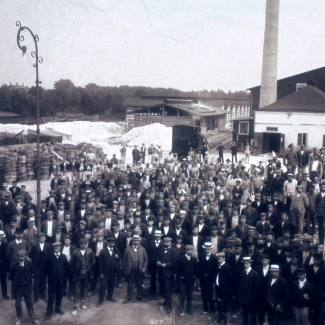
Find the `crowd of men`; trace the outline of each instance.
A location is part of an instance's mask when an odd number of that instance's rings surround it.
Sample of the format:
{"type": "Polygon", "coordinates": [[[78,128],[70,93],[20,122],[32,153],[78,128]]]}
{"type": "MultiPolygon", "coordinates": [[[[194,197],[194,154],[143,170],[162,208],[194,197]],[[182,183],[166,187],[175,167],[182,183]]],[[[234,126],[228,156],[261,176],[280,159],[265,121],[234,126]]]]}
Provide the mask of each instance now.
{"type": "MultiPolygon", "coordinates": [[[[10,187],[4,183],[0,192],[0,270],[2,297],[10,300],[7,291],[7,273],[11,282],[11,296],[15,301],[17,324],[21,323],[23,297],[32,322],[38,325],[33,308],[39,299],[47,300],[46,321],[52,317],[53,312],[64,314],[60,304],[65,295],[74,301],[73,315],[80,309],[87,309],[86,302],[87,296],[98,295],[97,309],[107,300],[115,302],[114,289],[127,281],[127,291],[124,303],[130,303],[136,286],[136,299],[142,303],[160,294],[168,316],[172,309],[172,292],[179,294],[177,310],[180,316],[184,315],[186,302],[186,312],[192,314],[193,290],[201,292],[203,314],[212,314],[216,323],[226,324],[229,306],[241,309],[242,324],[275,324],[293,319],[299,324],[324,324],[325,271],[323,255],[325,206],[325,186],[323,168],[323,150],[309,153],[302,147],[297,153],[292,146],[282,162],[277,158],[246,167],[240,160],[236,163],[207,155],[199,156],[191,150],[186,158],[180,160],[173,153],[165,157],[151,145],[147,151],[144,144],[139,151],[136,146],[132,151],[133,164],[125,165],[126,147],[121,148],[121,159],[98,158],[91,149],[81,156],[60,162],[53,160],[49,194],[42,202],[39,223],[36,214],[37,209],[24,185],[18,186],[14,181],[10,187]],[[150,276],[149,296],[143,292],[144,275],[150,276]]],[[[232,150],[232,158],[237,160],[237,155],[232,150]]]]}

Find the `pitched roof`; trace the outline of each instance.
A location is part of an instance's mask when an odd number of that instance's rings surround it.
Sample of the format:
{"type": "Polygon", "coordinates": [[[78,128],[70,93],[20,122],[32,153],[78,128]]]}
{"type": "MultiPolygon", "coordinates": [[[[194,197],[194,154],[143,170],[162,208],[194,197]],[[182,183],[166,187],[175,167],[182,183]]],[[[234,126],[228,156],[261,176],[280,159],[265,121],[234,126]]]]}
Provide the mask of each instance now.
{"type": "Polygon", "coordinates": [[[6,111],[0,111],[0,117],[21,117],[21,115],[14,113],[6,111]]]}
{"type": "Polygon", "coordinates": [[[176,104],[166,104],[166,106],[169,106],[177,109],[182,110],[194,115],[205,116],[227,115],[227,111],[223,109],[206,105],[202,104],[190,103],[178,104],[174,103],[176,104]]]}
{"type": "Polygon", "coordinates": [[[258,111],[262,111],[295,112],[325,112],[325,93],[319,89],[315,87],[311,86],[307,86],[294,92],[283,98],[282,98],[274,103],[259,109],[258,111]]]}

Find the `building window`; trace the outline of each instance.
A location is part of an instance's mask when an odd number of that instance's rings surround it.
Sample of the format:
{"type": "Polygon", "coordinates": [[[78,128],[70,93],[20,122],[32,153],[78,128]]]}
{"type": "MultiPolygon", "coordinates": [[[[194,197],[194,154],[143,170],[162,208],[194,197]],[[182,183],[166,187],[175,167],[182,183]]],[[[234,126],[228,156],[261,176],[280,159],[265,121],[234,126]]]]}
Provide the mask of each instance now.
{"type": "Polygon", "coordinates": [[[277,132],[278,131],[278,127],[266,127],[266,130],[269,131],[277,132]]]}
{"type": "Polygon", "coordinates": [[[248,135],[249,133],[249,124],[246,122],[239,122],[239,134],[248,135]]]}
{"type": "Polygon", "coordinates": [[[298,133],[297,145],[299,146],[303,145],[307,145],[307,141],[308,135],[307,133],[298,133]]]}

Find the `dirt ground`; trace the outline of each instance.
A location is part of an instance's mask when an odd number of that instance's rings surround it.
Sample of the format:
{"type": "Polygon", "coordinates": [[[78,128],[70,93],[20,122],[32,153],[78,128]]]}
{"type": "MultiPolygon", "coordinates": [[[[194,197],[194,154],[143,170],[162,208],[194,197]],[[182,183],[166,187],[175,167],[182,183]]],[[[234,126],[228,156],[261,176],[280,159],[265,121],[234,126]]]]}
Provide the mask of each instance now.
{"type": "MultiPolygon", "coordinates": [[[[118,301],[114,303],[105,300],[103,304],[98,310],[95,306],[98,300],[98,287],[94,296],[86,298],[87,311],[79,311],[74,317],[71,313],[73,309],[73,303],[65,296],[62,303],[62,309],[66,315],[53,314],[52,318],[48,321],[44,321],[46,310],[46,303],[40,299],[34,307],[35,315],[42,324],[56,325],[57,324],[72,325],[76,324],[115,325],[179,325],[198,324],[203,325],[214,324],[214,317],[207,314],[201,314],[202,308],[202,303],[199,291],[194,291],[193,308],[193,315],[186,314],[179,317],[177,308],[178,304],[179,294],[173,293],[173,307],[171,316],[167,316],[164,308],[158,304],[163,300],[158,296],[145,303],[140,303],[135,300],[135,293],[136,289],[134,289],[134,299],[128,304],[124,306],[123,302],[126,296],[126,289],[127,285],[124,281],[122,289],[116,288],[114,292],[114,298],[118,301]]],[[[6,325],[15,324],[15,308],[13,300],[8,301],[0,300],[1,311],[0,316],[0,324],[6,325]]],[[[241,316],[233,304],[230,304],[227,325],[237,325],[241,324],[241,316]]],[[[23,304],[23,324],[31,324],[25,307],[23,304]]],[[[144,283],[147,289],[149,286],[149,278],[145,278],[144,283]]],[[[294,324],[290,321],[286,321],[285,324],[294,324]]],[[[8,287],[10,289],[10,282],[8,287]]]]}

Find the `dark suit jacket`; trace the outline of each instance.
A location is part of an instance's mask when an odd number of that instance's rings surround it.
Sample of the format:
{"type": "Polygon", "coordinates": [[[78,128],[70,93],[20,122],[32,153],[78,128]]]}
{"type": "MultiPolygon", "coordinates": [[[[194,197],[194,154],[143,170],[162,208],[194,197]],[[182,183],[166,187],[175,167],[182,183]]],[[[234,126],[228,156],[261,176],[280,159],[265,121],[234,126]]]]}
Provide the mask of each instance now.
{"type": "Polygon", "coordinates": [[[163,268],[161,265],[159,268],[159,272],[165,277],[169,278],[173,276],[174,272],[175,264],[178,259],[178,254],[175,248],[171,247],[167,250],[166,254],[164,248],[162,249],[160,257],[158,259],[162,264],[166,264],[167,265],[163,268]]]}
{"type": "Polygon", "coordinates": [[[68,274],[68,269],[69,267],[68,262],[66,256],[61,253],[60,252],[59,258],[56,257],[54,253],[52,253],[48,258],[46,263],[45,266],[45,272],[48,276],[48,281],[49,285],[51,285],[64,284],[67,276],[68,274]]]}
{"type": "Polygon", "coordinates": [[[55,220],[52,221],[52,236],[50,237],[46,234],[48,234],[48,222],[47,220],[43,222],[42,221],[41,228],[41,232],[45,233],[46,235],[46,241],[52,244],[54,239],[55,230],[57,225],[57,221],[55,220]]]}
{"type": "MultiPolygon", "coordinates": [[[[131,246],[127,248],[123,257],[123,269],[127,277],[128,276],[129,276],[131,272],[132,268],[132,263],[134,254],[135,254],[134,250],[132,246],[131,246]]],[[[139,270],[141,271],[142,269],[146,270],[148,266],[148,257],[146,251],[143,247],[139,245],[137,253],[138,253],[138,260],[139,270]]]]}
{"type": "MultiPolygon", "coordinates": [[[[17,291],[19,283],[21,268],[19,261],[17,261],[11,266],[10,271],[9,278],[12,282],[12,286],[11,288],[13,297],[17,291]]],[[[33,281],[32,283],[33,277],[33,266],[31,262],[25,259],[24,264],[24,268],[25,278],[27,281],[27,286],[29,291],[31,292],[33,288],[33,281]]]]}
{"type": "MultiPolygon", "coordinates": [[[[197,246],[198,253],[197,251],[198,255],[199,256],[204,253],[204,251],[202,247],[204,244],[204,238],[198,235],[198,248],[197,246]]],[[[185,244],[192,245],[193,245],[193,235],[191,235],[187,237],[187,243],[185,244]]]]}
{"type": "Polygon", "coordinates": [[[203,253],[199,256],[198,271],[198,276],[201,280],[205,280],[209,282],[210,283],[214,283],[216,276],[218,268],[218,261],[216,256],[212,254],[211,254],[209,259],[207,262],[205,253],[203,253]]]}
{"type": "Polygon", "coordinates": [[[104,245],[104,247],[101,251],[98,260],[98,269],[99,275],[103,275],[105,278],[107,277],[113,272],[117,271],[121,262],[121,255],[117,248],[115,247],[113,248],[112,257],[108,249],[108,246],[104,245]],[[116,255],[120,256],[117,258],[114,256],[116,255]]]}
{"type": "Polygon", "coordinates": [[[234,274],[232,269],[229,264],[225,263],[221,266],[220,265],[217,271],[218,273],[218,281],[219,285],[217,286],[216,287],[218,293],[223,295],[229,297],[232,295],[234,288],[234,274]]]}
{"type": "Polygon", "coordinates": [[[280,305],[283,310],[285,309],[290,301],[290,289],[288,284],[286,280],[280,276],[279,276],[272,286],[271,285],[272,278],[270,276],[266,289],[266,293],[265,297],[268,304],[272,304],[273,306],[280,305]]]}
{"type": "Polygon", "coordinates": [[[193,285],[198,274],[198,266],[197,259],[192,256],[189,261],[186,256],[182,255],[177,261],[176,263],[176,267],[175,267],[177,275],[180,277],[181,281],[187,285],[193,285]]]}
{"type": "Polygon", "coordinates": [[[32,261],[35,273],[39,274],[44,271],[44,268],[46,264],[48,259],[52,253],[53,252],[52,248],[50,244],[46,242],[44,244],[43,251],[41,251],[40,244],[38,241],[35,245],[33,245],[29,253],[29,257],[32,261]]]}
{"type": "MultiPolygon", "coordinates": [[[[126,249],[126,245],[127,241],[126,236],[122,231],[119,231],[119,234],[116,240],[115,245],[115,246],[123,257],[124,254],[126,249]]],[[[111,235],[115,237],[114,233],[111,235]]]]}
{"type": "Polygon", "coordinates": [[[258,295],[260,288],[260,278],[257,272],[252,269],[251,268],[250,272],[246,275],[246,270],[243,270],[240,277],[240,280],[238,292],[238,300],[240,305],[250,306],[254,306],[256,304],[258,295]]]}
{"type": "Polygon", "coordinates": [[[7,272],[8,268],[8,263],[6,257],[7,243],[6,243],[2,241],[1,245],[0,246],[0,275],[1,275],[7,272]]]}
{"type": "Polygon", "coordinates": [[[204,238],[208,237],[208,235],[209,237],[211,233],[210,232],[210,227],[205,224],[204,224],[201,230],[200,232],[199,230],[199,235],[203,237],[204,238]]]}

